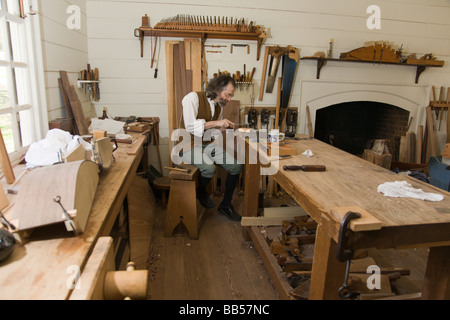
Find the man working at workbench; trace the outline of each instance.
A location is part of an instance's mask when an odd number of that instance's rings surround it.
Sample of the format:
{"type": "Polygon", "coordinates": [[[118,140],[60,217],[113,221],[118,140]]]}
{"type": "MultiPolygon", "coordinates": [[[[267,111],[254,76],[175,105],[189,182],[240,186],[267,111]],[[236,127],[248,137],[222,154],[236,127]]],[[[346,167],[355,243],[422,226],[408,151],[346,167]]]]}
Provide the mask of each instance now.
{"type": "Polygon", "coordinates": [[[241,217],[234,209],[232,205],[232,198],[238,182],[241,169],[241,165],[219,145],[211,141],[227,129],[234,128],[235,124],[227,119],[222,119],[222,108],[230,101],[234,94],[236,84],[232,77],[222,75],[210,81],[205,92],[192,92],[185,96],[182,102],[183,110],[183,115],[181,120],[180,127],[187,130],[191,135],[191,151],[185,151],[180,155],[185,163],[191,163],[198,167],[200,171],[199,184],[197,190],[197,197],[202,206],[211,209],[215,207],[214,202],[210,198],[206,190],[207,185],[214,176],[216,171],[215,163],[219,165],[228,172],[224,197],[218,208],[219,213],[223,214],[229,219],[235,221],[240,221],[241,217]],[[199,141],[199,137],[201,142],[194,144],[194,140],[199,141]]]}

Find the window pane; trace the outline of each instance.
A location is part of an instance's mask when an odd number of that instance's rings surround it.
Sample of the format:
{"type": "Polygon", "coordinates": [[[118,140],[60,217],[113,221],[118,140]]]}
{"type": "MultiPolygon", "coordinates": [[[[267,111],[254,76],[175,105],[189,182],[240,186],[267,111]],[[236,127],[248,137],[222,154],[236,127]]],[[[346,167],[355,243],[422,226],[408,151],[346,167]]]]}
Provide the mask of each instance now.
{"type": "Polygon", "coordinates": [[[24,46],[21,44],[26,40],[22,37],[24,37],[24,33],[22,29],[24,28],[24,25],[11,22],[8,22],[8,27],[10,31],[11,43],[11,56],[13,61],[18,62],[25,62],[23,51],[24,46]]]}
{"type": "Polygon", "coordinates": [[[5,60],[5,49],[4,49],[6,45],[5,45],[4,41],[4,37],[3,32],[0,32],[0,60],[5,60]]]}
{"type": "Polygon", "coordinates": [[[27,73],[25,69],[21,68],[14,68],[16,88],[17,100],[18,105],[31,104],[31,103],[28,92],[27,83],[27,73]]]}
{"type": "Polygon", "coordinates": [[[11,106],[10,104],[10,100],[8,87],[7,74],[7,70],[9,70],[5,67],[0,67],[0,108],[6,108],[11,106]]]}
{"type": "Polygon", "coordinates": [[[8,153],[14,152],[15,151],[13,134],[12,125],[12,116],[9,114],[5,115],[1,115],[0,118],[0,127],[3,137],[8,153]]]}
{"type": "Polygon", "coordinates": [[[7,0],[7,2],[8,12],[15,15],[19,15],[20,14],[19,1],[20,0],[7,0]]]}
{"type": "Polygon", "coordinates": [[[21,138],[22,142],[22,146],[27,146],[34,142],[34,134],[32,130],[33,126],[32,125],[32,113],[29,109],[24,111],[19,111],[20,124],[21,138]]]}

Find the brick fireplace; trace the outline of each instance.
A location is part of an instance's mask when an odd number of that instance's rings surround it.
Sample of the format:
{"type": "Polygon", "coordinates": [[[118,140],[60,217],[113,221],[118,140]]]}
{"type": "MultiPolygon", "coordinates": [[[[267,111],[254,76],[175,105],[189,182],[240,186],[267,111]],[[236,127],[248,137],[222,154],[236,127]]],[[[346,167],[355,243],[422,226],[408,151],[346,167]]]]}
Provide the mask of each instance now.
{"type": "Polygon", "coordinates": [[[388,149],[394,154],[396,147],[396,138],[405,135],[410,122],[410,131],[417,132],[418,125],[425,125],[426,118],[425,107],[429,104],[430,86],[419,85],[351,82],[343,82],[316,80],[302,80],[301,85],[298,133],[308,133],[306,106],[310,108],[310,116],[315,138],[334,145],[339,148],[356,155],[361,155],[365,148],[370,148],[370,142],[376,139],[389,139],[388,149]]]}
{"type": "Polygon", "coordinates": [[[356,101],[343,103],[323,108],[316,111],[315,131],[314,132],[315,138],[330,144],[338,148],[358,156],[362,155],[365,149],[371,149],[374,139],[386,139],[391,154],[395,154],[399,147],[396,143],[396,138],[406,134],[408,128],[409,112],[401,108],[384,103],[368,101],[356,101]]]}

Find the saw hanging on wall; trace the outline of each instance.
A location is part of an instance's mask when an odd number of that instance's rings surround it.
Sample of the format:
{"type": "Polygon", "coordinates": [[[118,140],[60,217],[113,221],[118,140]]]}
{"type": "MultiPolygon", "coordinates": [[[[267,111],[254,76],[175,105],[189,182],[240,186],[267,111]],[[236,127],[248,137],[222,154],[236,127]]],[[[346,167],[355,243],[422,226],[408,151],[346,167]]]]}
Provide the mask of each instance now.
{"type": "Polygon", "coordinates": [[[266,93],[272,93],[277,76],[280,64],[282,65],[282,87],[281,110],[287,107],[299,60],[299,49],[291,46],[284,47],[274,46],[267,46],[265,54],[263,68],[263,76],[260,91],[259,101],[263,101],[264,88],[266,93]],[[266,74],[268,65],[267,83],[266,86],[266,74]]]}
{"type": "Polygon", "coordinates": [[[276,46],[272,47],[266,47],[263,69],[263,76],[261,84],[259,100],[262,101],[264,90],[265,87],[267,93],[272,93],[280,64],[281,64],[281,76],[279,79],[280,82],[278,88],[279,92],[277,92],[279,101],[277,102],[278,124],[280,127],[285,120],[287,107],[288,107],[294,82],[299,60],[299,49],[292,46],[283,47],[276,46]],[[270,57],[269,69],[267,77],[267,86],[265,86],[265,76],[269,59],[270,57]]]}

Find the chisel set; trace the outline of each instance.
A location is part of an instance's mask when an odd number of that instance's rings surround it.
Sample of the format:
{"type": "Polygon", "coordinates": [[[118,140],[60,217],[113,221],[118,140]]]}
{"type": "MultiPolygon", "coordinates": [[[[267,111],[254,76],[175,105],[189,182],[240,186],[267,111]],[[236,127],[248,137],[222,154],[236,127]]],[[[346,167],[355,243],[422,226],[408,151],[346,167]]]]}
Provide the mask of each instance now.
{"type": "Polygon", "coordinates": [[[155,25],[154,29],[184,30],[205,31],[237,32],[246,33],[254,33],[258,32],[259,26],[256,26],[253,21],[248,22],[243,18],[240,19],[232,17],[204,16],[196,16],[181,14],[174,17],[164,19],[155,25]]]}

